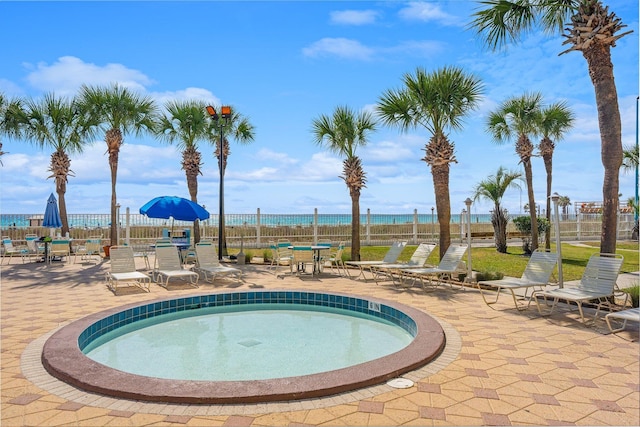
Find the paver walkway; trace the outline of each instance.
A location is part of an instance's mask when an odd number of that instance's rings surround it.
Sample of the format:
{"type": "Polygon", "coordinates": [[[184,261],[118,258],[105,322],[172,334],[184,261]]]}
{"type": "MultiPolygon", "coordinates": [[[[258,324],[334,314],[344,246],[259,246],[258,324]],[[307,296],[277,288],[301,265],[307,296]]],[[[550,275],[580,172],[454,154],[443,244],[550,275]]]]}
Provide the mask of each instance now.
{"type": "Polygon", "coordinates": [[[88,426],[274,426],[523,425],[638,425],[640,421],[640,386],[638,324],[617,335],[608,334],[604,320],[586,327],[579,322],[577,312],[562,310],[550,317],[540,317],[534,307],[521,313],[511,308],[507,297],[490,309],[474,289],[457,290],[446,287],[427,293],[417,288],[409,290],[333,276],[276,278],[262,266],[244,265],[244,283],[220,281],[216,285],[201,283],[200,290],[176,285],[165,289],[153,284],[151,294],[132,289],[116,296],[104,286],[104,273],[110,267],[106,260],[99,264],[16,264],[15,259],[12,265],[3,265],[1,273],[1,426],[42,426],[65,425],[88,426]],[[428,312],[449,328],[450,345],[433,369],[426,368],[404,376],[416,381],[412,388],[396,389],[383,385],[314,401],[245,405],[174,405],[152,404],[104,398],[80,391],[68,392],[69,386],[42,375],[38,368],[37,347],[46,335],[68,322],[111,307],[163,297],[254,288],[300,289],[352,293],[400,302],[428,312]]]}

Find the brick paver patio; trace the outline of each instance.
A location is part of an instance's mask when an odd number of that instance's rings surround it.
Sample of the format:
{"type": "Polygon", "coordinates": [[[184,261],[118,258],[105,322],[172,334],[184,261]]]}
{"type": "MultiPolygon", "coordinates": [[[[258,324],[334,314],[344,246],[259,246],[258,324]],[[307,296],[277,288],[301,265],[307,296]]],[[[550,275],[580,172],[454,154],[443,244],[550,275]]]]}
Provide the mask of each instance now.
{"type": "Polygon", "coordinates": [[[108,260],[98,264],[36,263],[21,264],[15,260],[9,266],[3,264],[1,274],[1,426],[43,426],[64,425],[87,426],[279,426],[518,425],[638,425],[640,421],[640,386],[638,324],[616,335],[608,334],[604,320],[586,326],[580,323],[577,312],[563,309],[551,317],[540,316],[533,305],[528,311],[517,312],[508,298],[489,308],[476,290],[442,287],[433,293],[418,289],[398,289],[391,285],[351,280],[327,274],[316,277],[276,277],[264,266],[244,265],[244,283],[222,280],[213,284],[202,282],[199,290],[177,284],[165,289],[154,284],[149,294],[137,289],[124,289],[118,297],[106,288],[103,273],[109,269],[108,260]],[[307,401],[246,405],[184,405],[156,404],[113,399],[77,390],[48,376],[39,362],[38,350],[48,334],[71,321],[108,308],[163,297],[253,288],[277,288],[344,292],[396,301],[428,312],[444,324],[449,344],[443,355],[430,366],[403,376],[414,380],[414,387],[396,390],[384,384],[345,394],[307,401]]]}

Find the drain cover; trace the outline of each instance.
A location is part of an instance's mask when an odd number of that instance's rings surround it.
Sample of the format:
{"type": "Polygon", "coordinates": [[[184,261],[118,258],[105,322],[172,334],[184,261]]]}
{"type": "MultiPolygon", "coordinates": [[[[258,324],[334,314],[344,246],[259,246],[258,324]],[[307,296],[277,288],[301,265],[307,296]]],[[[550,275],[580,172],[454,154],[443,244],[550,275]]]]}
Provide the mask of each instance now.
{"type": "Polygon", "coordinates": [[[396,379],[389,380],[387,383],[389,386],[400,389],[409,388],[413,386],[414,382],[408,379],[404,378],[394,378],[396,379]]]}
{"type": "Polygon", "coordinates": [[[261,344],[261,342],[256,340],[250,339],[249,340],[238,342],[238,344],[239,344],[246,347],[252,347],[261,344]]]}

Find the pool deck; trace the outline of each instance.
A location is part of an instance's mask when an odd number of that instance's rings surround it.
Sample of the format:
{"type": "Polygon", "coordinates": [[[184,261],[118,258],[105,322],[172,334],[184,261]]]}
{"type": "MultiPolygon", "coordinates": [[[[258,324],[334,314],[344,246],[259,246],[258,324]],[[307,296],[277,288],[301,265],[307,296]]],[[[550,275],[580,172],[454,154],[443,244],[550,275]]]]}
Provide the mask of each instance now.
{"type": "MultiPolygon", "coordinates": [[[[399,289],[390,284],[358,281],[327,274],[316,277],[276,276],[264,266],[244,265],[244,282],[220,280],[214,284],[201,282],[199,290],[176,282],[167,289],[153,284],[149,294],[137,288],[124,288],[117,297],[105,285],[104,274],[109,268],[108,260],[97,263],[24,263],[16,259],[1,268],[1,426],[52,426],[57,425],[94,426],[308,426],[555,425],[638,425],[640,418],[640,351],[638,323],[631,323],[626,331],[610,335],[603,318],[583,326],[576,310],[570,311],[563,303],[552,316],[540,316],[534,306],[522,312],[515,311],[511,298],[504,294],[496,305],[487,307],[476,289],[444,286],[428,293],[419,288],[399,289]],[[429,313],[442,323],[449,343],[442,355],[428,366],[402,376],[415,382],[411,388],[394,388],[384,384],[325,398],[291,402],[232,405],[190,405],[147,403],[104,397],[76,389],[49,376],[40,364],[39,351],[47,337],[63,325],[93,313],[126,304],[201,293],[253,289],[295,289],[347,293],[399,302],[429,313]]],[[[619,286],[639,283],[636,273],[620,275],[619,286]]]]}

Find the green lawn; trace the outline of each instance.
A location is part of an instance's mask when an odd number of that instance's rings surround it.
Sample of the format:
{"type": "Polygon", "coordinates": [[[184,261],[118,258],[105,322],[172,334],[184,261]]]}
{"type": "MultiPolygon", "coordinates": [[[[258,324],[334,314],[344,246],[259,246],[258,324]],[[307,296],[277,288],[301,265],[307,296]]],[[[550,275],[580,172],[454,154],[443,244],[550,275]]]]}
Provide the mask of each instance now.
{"type": "MultiPolygon", "coordinates": [[[[507,254],[498,253],[494,248],[472,247],[472,267],[474,271],[483,271],[502,272],[504,275],[518,277],[522,274],[529,258],[524,255],[520,246],[509,246],[507,254]]],[[[581,242],[582,246],[577,246],[567,243],[562,243],[563,269],[563,276],[565,281],[576,280],[580,279],[590,256],[598,251],[600,242],[581,242]]],[[[625,241],[617,243],[617,252],[625,257],[621,272],[634,272],[640,270],[639,263],[639,253],[638,242],[629,242],[625,241]]],[[[361,250],[361,260],[382,260],[389,247],[363,246],[361,250]]],[[[413,245],[405,248],[398,260],[407,261],[417,246],[413,245]]],[[[428,260],[430,264],[437,265],[439,260],[437,247],[428,260]]],[[[350,248],[346,248],[345,253],[346,259],[350,254],[350,248]]],[[[555,252],[555,244],[551,244],[551,250],[555,252]]],[[[463,259],[467,261],[467,254],[463,259]]]]}

